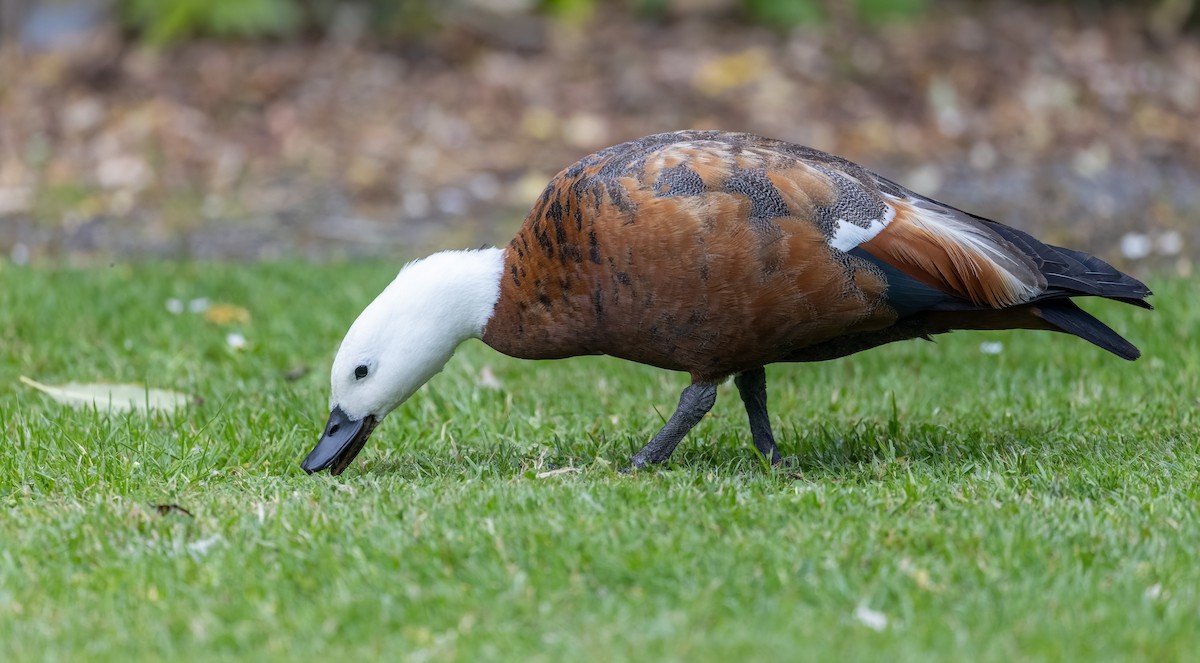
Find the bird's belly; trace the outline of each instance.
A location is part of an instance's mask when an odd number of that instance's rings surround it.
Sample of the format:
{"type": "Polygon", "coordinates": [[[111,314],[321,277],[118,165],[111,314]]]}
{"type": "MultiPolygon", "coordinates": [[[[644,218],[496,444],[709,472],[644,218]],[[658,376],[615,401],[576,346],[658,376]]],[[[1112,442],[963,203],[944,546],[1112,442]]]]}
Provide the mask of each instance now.
{"type": "Polygon", "coordinates": [[[865,319],[859,314],[836,309],[824,311],[818,306],[804,306],[791,309],[749,312],[732,309],[714,311],[685,307],[679,312],[659,311],[636,326],[608,326],[599,330],[592,351],[667,369],[688,372],[697,380],[714,380],[771,363],[787,360],[805,347],[827,341],[851,330],[874,329],[891,323],[890,319],[865,319]]]}

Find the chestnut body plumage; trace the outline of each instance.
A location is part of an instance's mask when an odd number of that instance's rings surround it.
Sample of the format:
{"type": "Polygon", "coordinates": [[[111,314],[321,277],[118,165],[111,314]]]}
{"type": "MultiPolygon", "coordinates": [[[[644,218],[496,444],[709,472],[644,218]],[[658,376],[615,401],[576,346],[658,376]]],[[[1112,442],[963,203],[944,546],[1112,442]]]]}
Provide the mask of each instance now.
{"type": "MultiPolygon", "coordinates": [[[[1142,283],[1087,254],[1044,244],[1024,233],[926,198],[843,159],[808,148],[745,134],[688,131],[651,136],[593,153],[555,176],[515,237],[503,250],[454,253],[447,266],[471,274],[460,287],[471,292],[460,329],[446,330],[453,344],[420,369],[419,383],[395,375],[393,393],[373,396],[372,407],[355,409],[356,386],[346,374],[356,361],[388,363],[382,337],[428,311],[409,302],[424,287],[418,263],[406,268],[352,328],[334,366],[332,407],[350,421],[377,421],[440,368],[459,341],[474,335],[508,356],[543,359],[603,353],[692,375],[672,420],[632,459],[635,466],[663,461],[713,403],[717,383],[732,375],[746,405],[755,447],[774,462],[780,460],[767,418],[764,367],[768,363],[833,359],[885,343],[961,329],[1044,329],[1072,333],[1128,360],[1138,357],[1137,348],[1071,302],[1073,296],[1101,296],[1144,306],[1150,292],[1142,283]]],[[[323,441],[305,463],[305,469],[344,468],[364,439],[340,440],[332,417],[333,441],[323,441]]],[[[451,298],[460,285],[437,285],[451,298]]],[[[373,388],[383,393],[387,375],[373,388]]]]}

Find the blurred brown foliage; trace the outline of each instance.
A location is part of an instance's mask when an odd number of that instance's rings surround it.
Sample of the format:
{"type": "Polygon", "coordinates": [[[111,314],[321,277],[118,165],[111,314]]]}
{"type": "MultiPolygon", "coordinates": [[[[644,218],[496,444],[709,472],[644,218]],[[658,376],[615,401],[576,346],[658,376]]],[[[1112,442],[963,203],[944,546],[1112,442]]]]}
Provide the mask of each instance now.
{"type": "Polygon", "coordinates": [[[731,20],[723,0],[683,0],[648,18],[636,11],[590,12],[570,21],[552,13],[467,11],[418,40],[369,38],[351,19],[321,35],[282,40],[183,41],[166,47],[147,46],[111,25],[65,47],[39,50],[7,40],[0,47],[0,254],[23,260],[62,256],[86,259],[123,255],[261,258],[295,254],[315,257],[415,253],[431,247],[504,241],[552,174],[594,149],[644,134],[690,127],[752,131],[836,152],[944,201],[1111,256],[1135,232],[1155,255],[1186,271],[1189,248],[1199,246],[1197,173],[1200,168],[1200,46],[1181,18],[1158,19],[1168,2],[1134,6],[959,2],[932,3],[907,20],[875,23],[852,12],[828,11],[821,21],[784,30],[731,20]]]}

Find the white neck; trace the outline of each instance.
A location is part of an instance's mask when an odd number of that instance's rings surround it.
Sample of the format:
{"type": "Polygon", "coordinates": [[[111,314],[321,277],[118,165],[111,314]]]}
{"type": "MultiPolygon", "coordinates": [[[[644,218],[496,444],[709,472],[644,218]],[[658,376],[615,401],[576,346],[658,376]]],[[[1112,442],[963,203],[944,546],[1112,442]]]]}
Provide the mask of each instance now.
{"type": "Polygon", "coordinates": [[[500,295],[500,284],[505,264],[504,249],[492,247],[484,249],[442,252],[429,257],[427,260],[449,255],[446,269],[456,271],[458,276],[459,294],[466,317],[470,333],[469,338],[480,338],[487,323],[492,316],[500,295]]]}
{"type": "Polygon", "coordinates": [[[480,337],[495,308],[500,292],[500,281],[504,265],[504,250],[496,247],[477,250],[460,250],[440,252],[409,264],[404,268],[387,290],[403,288],[403,297],[416,301],[424,312],[441,318],[443,333],[448,337],[460,340],[480,337]]]}

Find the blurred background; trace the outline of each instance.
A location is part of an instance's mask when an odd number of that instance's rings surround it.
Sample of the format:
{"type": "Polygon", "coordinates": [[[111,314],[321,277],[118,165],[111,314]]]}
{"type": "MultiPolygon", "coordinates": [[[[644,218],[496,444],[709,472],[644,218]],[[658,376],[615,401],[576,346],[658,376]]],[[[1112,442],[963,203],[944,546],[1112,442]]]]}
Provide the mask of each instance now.
{"type": "Polygon", "coordinates": [[[506,242],[552,174],[593,150],[642,135],[686,127],[758,132],[840,154],[929,195],[1036,233],[1043,239],[1093,250],[1123,266],[1190,274],[1200,234],[1200,0],[990,2],[983,0],[144,0],[0,0],[0,260],[75,264],[128,259],[342,259],[375,255],[410,256],[432,249],[506,242]]]}

